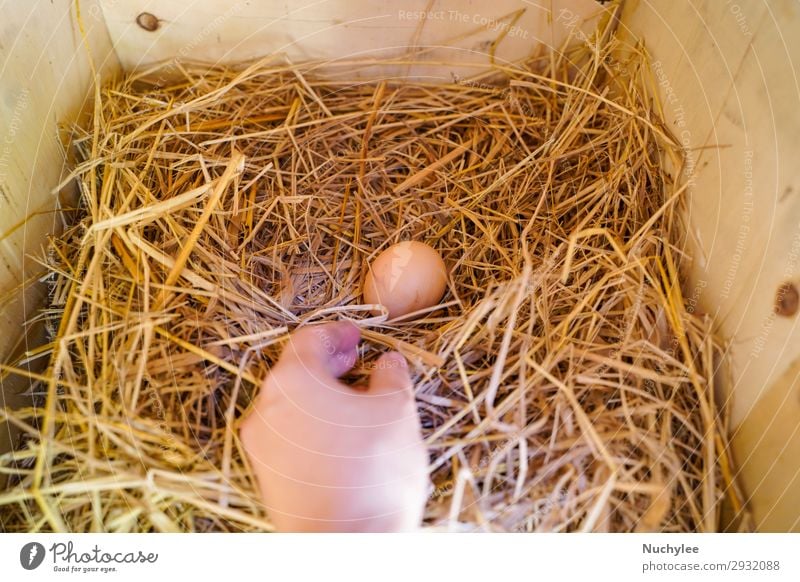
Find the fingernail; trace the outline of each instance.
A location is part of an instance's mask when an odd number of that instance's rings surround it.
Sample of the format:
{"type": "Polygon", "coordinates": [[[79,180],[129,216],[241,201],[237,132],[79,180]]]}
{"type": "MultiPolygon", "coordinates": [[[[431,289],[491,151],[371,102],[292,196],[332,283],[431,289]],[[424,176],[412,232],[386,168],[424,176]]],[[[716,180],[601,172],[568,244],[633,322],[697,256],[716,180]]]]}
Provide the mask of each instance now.
{"type": "Polygon", "coordinates": [[[406,368],[408,364],[406,359],[400,352],[396,351],[389,351],[382,356],[382,359],[391,363],[398,367],[406,368]]]}
{"type": "Polygon", "coordinates": [[[361,332],[359,327],[353,323],[348,321],[338,321],[331,324],[332,332],[340,342],[348,345],[353,344],[357,345],[361,338],[361,332]]]}

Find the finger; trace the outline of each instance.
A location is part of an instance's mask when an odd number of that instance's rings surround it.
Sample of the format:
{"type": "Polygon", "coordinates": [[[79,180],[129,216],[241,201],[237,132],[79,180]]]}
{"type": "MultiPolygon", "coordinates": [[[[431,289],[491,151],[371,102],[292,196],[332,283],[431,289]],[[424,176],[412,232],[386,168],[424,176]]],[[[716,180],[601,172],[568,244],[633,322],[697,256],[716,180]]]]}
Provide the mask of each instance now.
{"type": "Polygon", "coordinates": [[[352,368],[355,363],[357,355],[357,348],[360,338],[360,330],[356,325],[346,321],[342,321],[301,328],[293,333],[289,342],[281,356],[281,361],[305,366],[309,371],[323,369],[335,377],[339,377],[352,368]]]}
{"type": "Polygon", "coordinates": [[[407,362],[403,355],[395,351],[391,351],[382,355],[376,362],[369,381],[369,392],[374,395],[389,394],[403,395],[409,397],[413,397],[412,384],[407,362]]]}

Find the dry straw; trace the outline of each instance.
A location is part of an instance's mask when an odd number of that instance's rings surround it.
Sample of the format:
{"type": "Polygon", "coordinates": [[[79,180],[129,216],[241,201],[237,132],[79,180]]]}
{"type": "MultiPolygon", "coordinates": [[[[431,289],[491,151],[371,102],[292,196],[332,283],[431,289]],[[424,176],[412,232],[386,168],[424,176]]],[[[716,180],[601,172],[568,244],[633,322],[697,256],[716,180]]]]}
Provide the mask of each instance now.
{"type": "MultiPolygon", "coordinates": [[[[0,522],[6,531],[234,531],[271,530],[238,438],[237,424],[291,329],[348,317],[364,329],[363,356],[351,379],[363,381],[374,358],[391,346],[411,359],[433,483],[425,524],[455,530],[534,531],[718,530],[723,502],[742,511],[732,480],[724,415],[715,396],[721,349],[706,316],[688,311],[682,292],[681,187],[664,169],[680,173],[681,152],[659,117],[646,58],[638,49],[615,61],[610,45],[539,56],[519,66],[494,66],[491,76],[441,84],[352,82],[359,67],[406,66],[412,62],[326,63],[327,81],[321,81],[315,63],[293,66],[266,61],[239,69],[170,63],[170,81],[157,69],[133,75],[101,91],[91,127],[73,136],[82,160],[74,172],[82,191],[80,213],[73,227],[51,245],[51,305],[42,315],[57,326],[51,343],[26,358],[48,358],[46,374],[31,376],[39,406],[0,414],[25,432],[17,451],[0,456],[0,471],[10,475],[10,486],[0,497],[0,522]],[[416,318],[388,322],[361,304],[361,284],[369,261],[393,242],[423,240],[440,250],[450,269],[449,289],[441,304],[416,318]]],[[[24,372],[5,365],[4,374],[24,372]]]]}

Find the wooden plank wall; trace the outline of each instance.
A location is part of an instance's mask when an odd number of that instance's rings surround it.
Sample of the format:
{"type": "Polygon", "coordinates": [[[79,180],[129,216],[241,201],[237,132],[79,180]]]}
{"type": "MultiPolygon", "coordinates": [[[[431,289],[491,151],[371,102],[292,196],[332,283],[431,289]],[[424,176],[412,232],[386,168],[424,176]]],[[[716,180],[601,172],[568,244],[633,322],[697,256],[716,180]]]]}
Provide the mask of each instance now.
{"type": "MultiPolygon", "coordinates": [[[[59,197],[68,193],[53,193],[65,172],[64,154],[57,126],[75,119],[89,100],[91,77],[88,55],[76,23],[74,0],[32,0],[5,6],[0,24],[0,361],[5,361],[16,346],[24,348],[25,331],[22,324],[39,304],[43,296],[43,288],[37,282],[42,270],[33,257],[41,257],[46,237],[57,230],[60,224],[54,213],[59,197]]],[[[99,5],[93,0],[82,0],[80,4],[84,25],[99,73],[108,76],[119,68],[99,5]]],[[[13,403],[19,387],[8,379],[0,380],[0,403],[13,403]]],[[[7,448],[10,435],[8,428],[0,423],[0,452],[7,448]]]]}
{"type": "MultiPolygon", "coordinates": [[[[724,336],[729,339],[733,376],[719,396],[731,407],[734,450],[740,478],[759,529],[767,531],[800,531],[800,327],[797,316],[775,314],[776,297],[784,284],[800,287],[800,164],[796,163],[800,150],[800,8],[796,1],[693,0],[678,2],[629,1],[623,20],[623,31],[644,39],[654,63],[666,113],[675,135],[683,141],[692,162],[688,239],[695,259],[686,295],[716,319],[724,336]]],[[[783,294],[783,301],[790,302],[792,291],[783,294]]]]}

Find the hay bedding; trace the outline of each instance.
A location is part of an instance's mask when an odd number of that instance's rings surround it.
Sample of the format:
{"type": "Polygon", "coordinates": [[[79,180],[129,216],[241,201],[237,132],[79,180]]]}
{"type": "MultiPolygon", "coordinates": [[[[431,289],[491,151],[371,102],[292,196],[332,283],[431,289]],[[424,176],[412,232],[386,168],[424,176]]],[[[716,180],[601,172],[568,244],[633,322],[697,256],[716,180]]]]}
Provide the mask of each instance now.
{"type": "Polygon", "coordinates": [[[504,76],[436,85],[350,82],[344,72],[360,65],[327,64],[332,81],[317,81],[314,67],[259,63],[239,70],[171,63],[169,82],[158,69],[133,75],[99,92],[92,126],[72,138],[82,160],[75,171],[82,193],[77,221],[50,249],[51,307],[41,315],[53,324],[53,342],[28,357],[48,357],[48,372],[34,379],[40,406],[1,414],[27,433],[18,451],[0,456],[0,468],[11,475],[11,486],[0,497],[0,520],[6,530],[208,531],[270,530],[236,434],[236,425],[292,328],[345,317],[359,321],[365,335],[353,381],[365,379],[372,361],[390,346],[410,357],[431,465],[432,490],[425,524],[459,530],[528,531],[716,530],[723,498],[738,502],[731,483],[724,424],[714,400],[714,374],[720,351],[707,317],[687,311],[681,292],[680,187],[664,169],[664,159],[680,172],[681,156],[647,91],[651,78],[643,55],[633,52],[623,74],[607,52],[583,49],[497,70],[504,76]],[[443,304],[414,320],[386,321],[359,303],[365,267],[387,245],[414,238],[439,248],[452,273],[443,304]]]}

